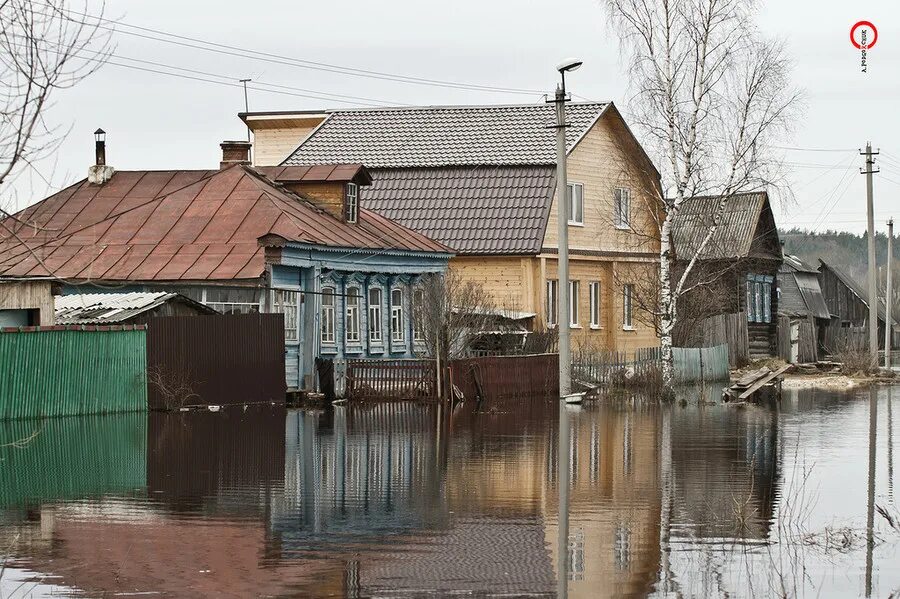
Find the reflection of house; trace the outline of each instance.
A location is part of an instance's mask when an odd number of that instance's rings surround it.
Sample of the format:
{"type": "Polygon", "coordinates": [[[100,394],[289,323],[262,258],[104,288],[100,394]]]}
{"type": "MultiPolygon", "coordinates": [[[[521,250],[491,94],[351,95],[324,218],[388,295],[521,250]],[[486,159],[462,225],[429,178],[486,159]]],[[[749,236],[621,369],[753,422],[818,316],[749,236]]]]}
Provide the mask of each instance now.
{"type": "Polygon", "coordinates": [[[78,294],[55,296],[54,301],[56,323],[62,325],[85,324],[146,324],[150,318],[162,316],[187,316],[217,314],[215,309],[175,293],[158,291],[160,292],[102,293],[78,294]]]}
{"type": "MultiPolygon", "coordinates": [[[[85,179],[0,222],[0,280],[65,280],[61,293],[83,293],[95,285],[116,285],[124,291],[175,291],[224,313],[277,312],[284,313],[288,388],[313,388],[315,357],[372,356],[407,357],[413,356],[412,291],[420,275],[445,271],[451,252],[440,244],[359,206],[360,189],[371,183],[367,170],[359,164],[259,169],[249,167],[249,142],[224,142],[221,169],[205,171],[119,171],[107,166],[92,166],[91,173],[104,172],[104,177],[85,179]]],[[[0,318],[34,318],[33,311],[1,312],[0,318]]],[[[97,141],[97,163],[103,165],[106,142],[97,141]]]]}
{"type": "MultiPolygon", "coordinates": [[[[252,113],[239,115],[254,133],[257,165],[304,165],[340,162],[360,162],[370,167],[374,184],[360,191],[363,205],[441,242],[458,252],[451,264],[465,279],[479,281],[501,306],[538,315],[535,325],[555,324],[558,307],[557,254],[557,212],[555,194],[555,130],[549,126],[555,117],[552,104],[532,105],[414,107],[286,113],[252,113]]],[[[570,270],[573,294],[573,337],[622,352],[658,344],[653,325],[633,297],[635,285],[652,273],[658,259],[659,239],[653,190],[659,188],[659,174],[612,103],[569,103],[567,110],[570,270]]]]}
{"type": "MultiPolygon", "coordinates": [[[[867,290],[850,276],[834,266],[820,260],[819,275],[820,284],[831,319],[822,336],[822,343],[828,353],[840,350],[841,345],[848,343],[862,347],[868,347],[869,297],[867,290]]],[[[886,310],[883,298],[879,297],[877,303],[878,327],[878,348],[884,348],[886,310]]],[[[896,319],[892,318],[891,328],[894,332],[893,347],[897,347],[897,335],[900,329],[896,319]]]]}
{"type": "Polygon", "coordinates": [[[781,357],[792,363],[817,361],[819,354],[819,339],[822,328],[828,324],[830,316],[819,282],[818,271],[795,256],[785,254],[777,276],[778,294],[778,315],[788,318],[779,320],[779,329],[786,325],[788,330],[779,330],[779,345],[786,345],[780,353],[781,357]]]}
{"type": "Polygon", "coordinates": [[[728,343],[732,362],[771,356],[776,352],[776,318],[778,303],[775,280],[783,256],[767,192],[739,193],[727,199],[720,221],[712,234],[707,234],[715,226],[720,197],[694,197],[685,200],[676,219],[673,233],[677,260],[676,272],[682,270],[695,255],[699,258],[688,278],[686,289],[694,288],[679,299],[679,329],[676,333],[676,344],[689,347],[728,343]]]}

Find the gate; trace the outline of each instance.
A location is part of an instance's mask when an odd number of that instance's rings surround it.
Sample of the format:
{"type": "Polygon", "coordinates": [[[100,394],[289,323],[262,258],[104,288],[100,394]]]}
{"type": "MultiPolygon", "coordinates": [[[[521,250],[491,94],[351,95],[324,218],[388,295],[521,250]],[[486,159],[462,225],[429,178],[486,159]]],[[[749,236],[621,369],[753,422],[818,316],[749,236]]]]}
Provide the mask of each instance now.
{"type": "Polygon", "coordinates": [[[424,359],[401,359],[393,360],[359,359],[347,361],[346,376],[346,396],[351,399],[432,399],[436,397],[436,369],[434,360],[424,359]]]}
{"type": "Polygon", "coordinates": [[[283,314],[234,314],[229,315],[159,317],[149,320],[147,335],[147,370],[149,408],[169,410],[186,406],[251,404],[256,403],[284,403],[286,394],[283,314]]]}

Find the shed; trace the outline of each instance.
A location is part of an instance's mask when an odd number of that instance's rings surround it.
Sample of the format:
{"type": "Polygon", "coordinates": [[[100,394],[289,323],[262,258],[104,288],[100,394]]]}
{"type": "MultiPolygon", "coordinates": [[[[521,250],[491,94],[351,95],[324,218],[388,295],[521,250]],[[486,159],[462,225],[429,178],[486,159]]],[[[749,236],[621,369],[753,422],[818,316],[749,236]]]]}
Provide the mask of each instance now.
{"type": "Polygon", "coordinates": [[[167,292],[132,292],[128,293],[107,293],[77,294],[54,296],[56,324],[66,325],[89,324],[146,324],[150,318],[161,316],[183,316],[219,314],[216,310],[177,293],[167,292]]]}
{"type": "Polygon", "coordinates": [[[829,324],[830,314],[819,282],[817,270],[796,256],[786,254],[777,274],[778,310],[778,355],[790,363],[817,361],[822,351],[820,340],[824,327],[829,324]]]}

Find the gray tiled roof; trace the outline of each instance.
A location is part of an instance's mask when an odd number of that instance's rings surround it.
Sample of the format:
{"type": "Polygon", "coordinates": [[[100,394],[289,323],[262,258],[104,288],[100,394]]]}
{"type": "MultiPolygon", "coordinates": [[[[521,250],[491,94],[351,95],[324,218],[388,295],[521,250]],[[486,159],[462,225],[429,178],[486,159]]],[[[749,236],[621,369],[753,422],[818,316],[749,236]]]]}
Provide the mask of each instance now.
{"type": "MultiPolygon", "coordinates": [[[[357,110],[336,110],[282,163],[286,165],[302,165],[359,162],[370,168],[429,167],[472,165],[526,165],[553,164],[555,160],[555,129],[547,127],[555,121],[554,104],[539,103],[526,105],[413,107],[357,110]]],[[[567,108],[567,145],[570,150],[609,104],[605,103],[568,103],[567,108]]]]}
{"type": "Polygon", "coordinates": [[[389,169],[372,170],[373,185],[361,189],[361,201],[363,206],[445,245],[462,254],[530,254],[540,252],[555,185],[555,168],[551,166],[476,166],[468,167],[389,169]]]}

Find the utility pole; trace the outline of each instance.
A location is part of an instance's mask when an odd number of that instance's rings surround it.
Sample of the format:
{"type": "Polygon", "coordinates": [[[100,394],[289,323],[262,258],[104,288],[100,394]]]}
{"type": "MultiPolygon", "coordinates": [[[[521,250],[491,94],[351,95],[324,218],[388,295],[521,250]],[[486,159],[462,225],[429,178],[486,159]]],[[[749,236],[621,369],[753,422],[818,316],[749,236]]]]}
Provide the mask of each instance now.
{"type": "Polygon", "coordinates": [[[871,143],[867,142],[865,151],[859,153],[865,156],[865,169],[861,169],[861,174],[866,174],[868,250],[868,279],[869,311],[869,339],[870,361],[871,367],[875,368],[878,364],[878,326],[876,264],[873,195],[873,179],[872,175],[878,171],[874,170],[874,160],[873,156],[879,153],[871,150],[871,143]]]}
{"type": "MultiPolygon", "coordinates": [[[[248,92],[247,83],[253,80],[252,79],[247,78],[239,80],[243,85],[244,94],[245,102],[245,112],[249,112],[249,107],[248,92]]],[[[248,124],[247,129],[247,141],[250,142],[251,140],[251,131],[248,124]]]]}
{"type": "Polygon", "coordinates": [[[559,388],[560,398],[567,395],[571,392],[570,305],[569,291],[568,234],[569,206],[566,161],[566,145],[565,132],[567,125],[565,119],[565,104],[567,100],[565,86],[565,72],[577,70],[583,62],[576,59],[569,59],[558,65],[557,69],[561,76],[561,82],[556,90],[554,102],[556,107],[557,174],[558,230],[558,303],[559,359],[559,388]]]}
{"type": "Polygon", "coordinates": [[[888,222],[887,254],[886,271],[886,289],[885,296],[886,326],[885,341],[884,345],[885,353],[884,365],[885,369],[891,369],[891,349],[893,328],[892,311],[892,249],[893,227],[893,219],[891,218],[888,222]]]}

